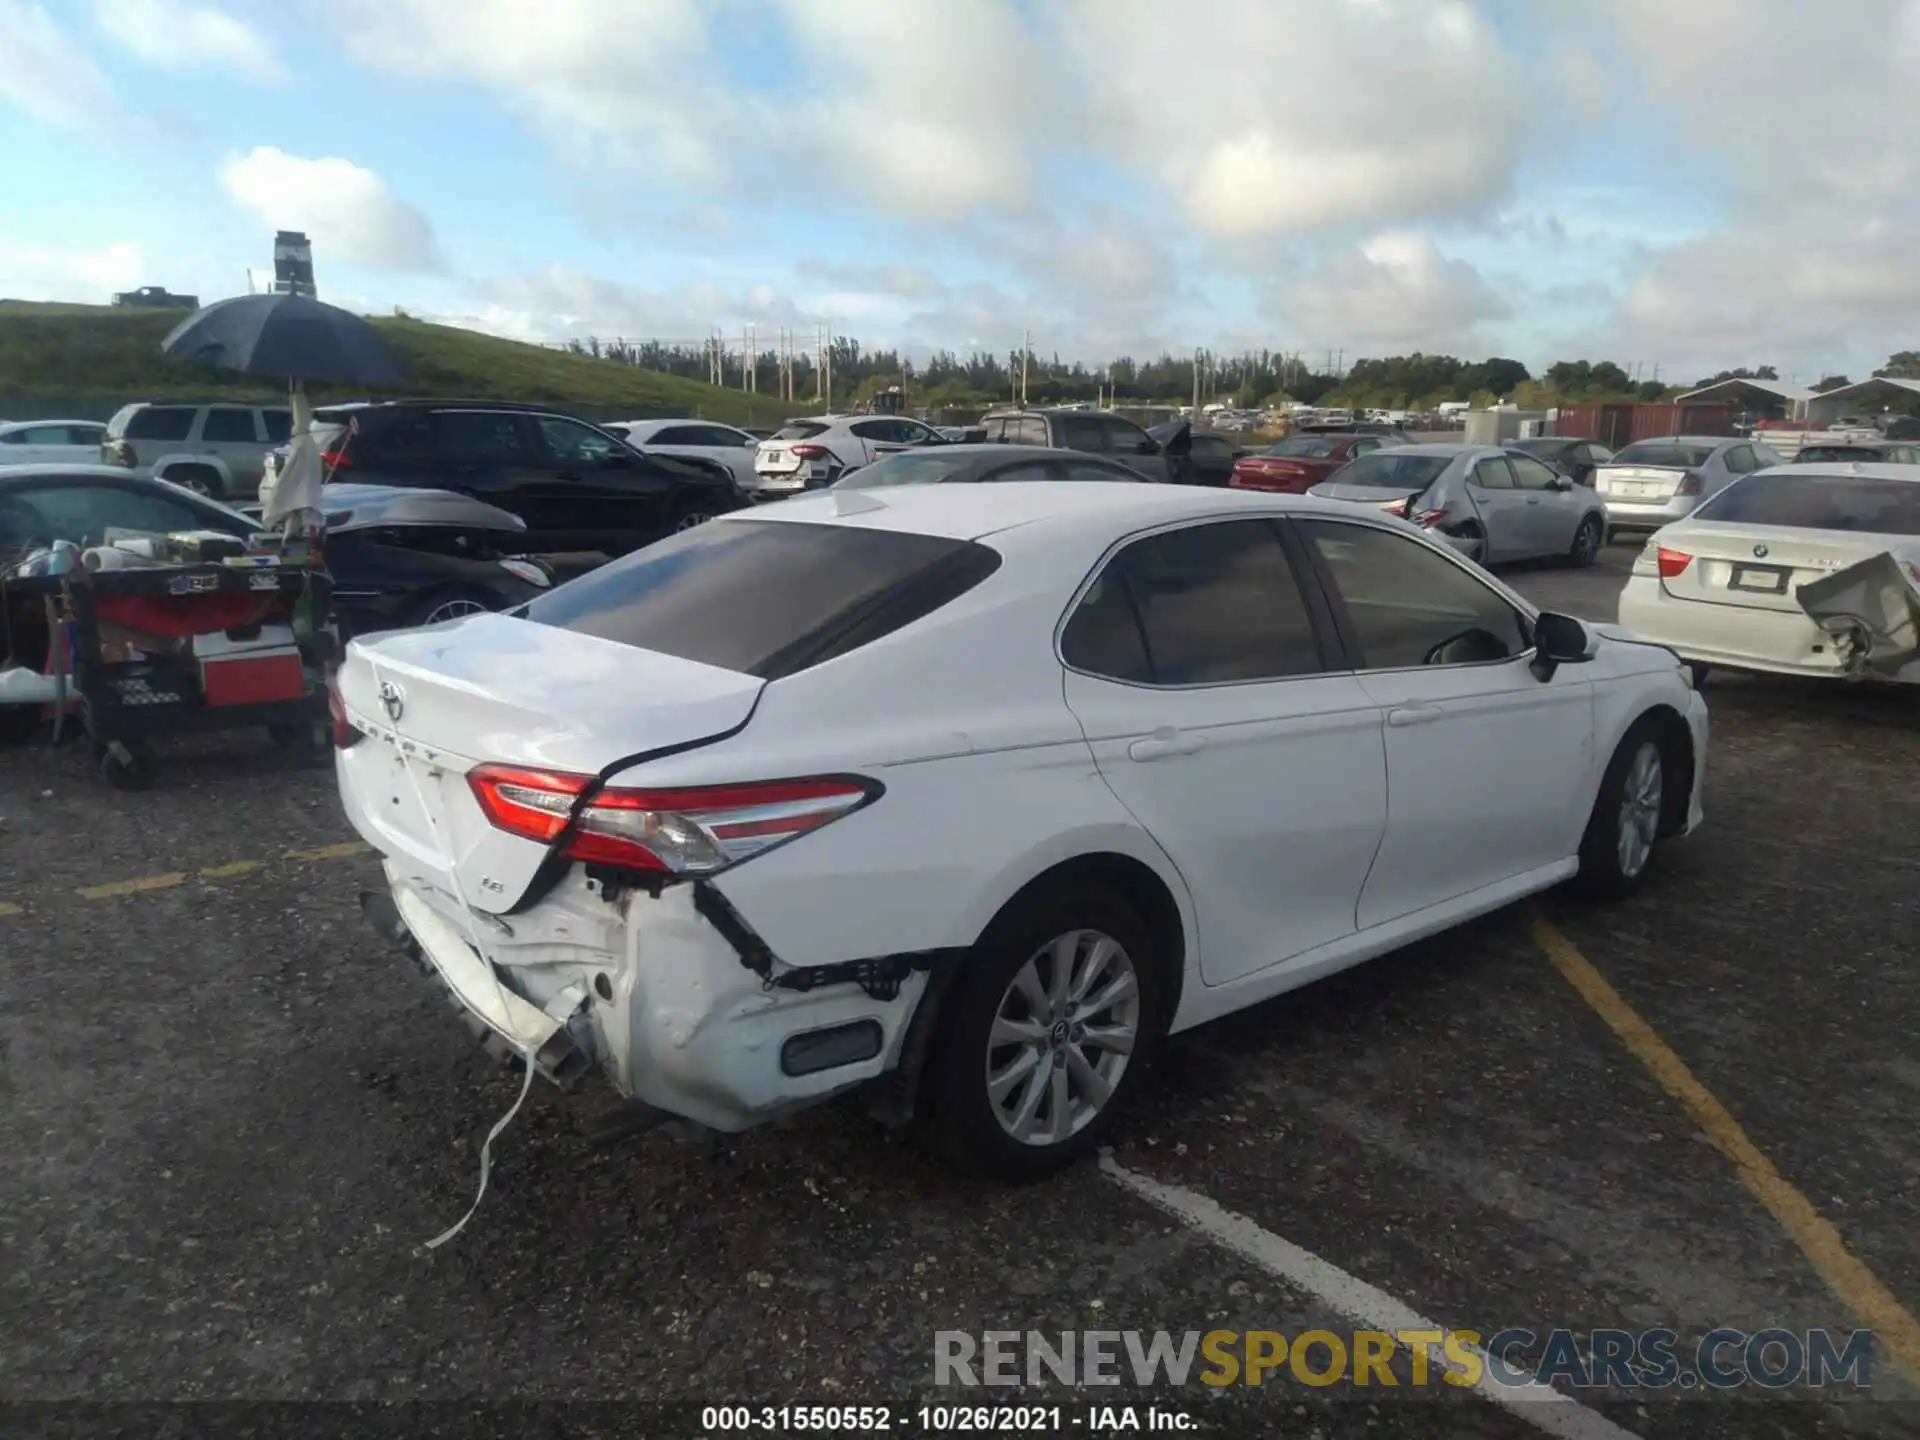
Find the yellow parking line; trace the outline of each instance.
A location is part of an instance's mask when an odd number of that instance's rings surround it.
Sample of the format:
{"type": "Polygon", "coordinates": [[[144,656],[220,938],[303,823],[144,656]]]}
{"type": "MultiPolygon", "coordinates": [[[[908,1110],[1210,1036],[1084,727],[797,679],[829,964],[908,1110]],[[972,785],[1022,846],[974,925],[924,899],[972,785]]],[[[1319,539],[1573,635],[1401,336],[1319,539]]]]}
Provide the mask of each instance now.
{"type": "Polygon", "coordinates": [[[79,889],[77,893],[85,900],[98,900],[173,887],[184,883],[188,877],[185,872],[171,872],[122,881],[110,882],[79,889]]]}
{"type": "Polygon", "coordinates": [[[1920,1381],[1920,1324],[1892,1293],[1848,1248],[1837,1229],[1775,1168],[1716,1097],[1697,1080],[1682,1061],[1565,936],[1543,918],[1532,921],[1532,936],[1550,961],[1660,1084],[1693,1118],[1716,1147],[1732,1162],[1740,1179],[1801,1249],[1830,1290],[1876,1333],[1879,1347],[1910,1377],[1920,1381]]]}
{"type": "Polygon", "coordinates": [[[24,913],[22,907],[17,904],[6,902],[0,902],[0,918],[24,913]]]}
{"type": "Polygon", "coordinates": [[[233,878],[248,874],[260,867],[259,862],[251,861],[240,861],[222,865],[204,868],[198,872],[198,878],[205,880],[233,878]]]}
{"type": "Polygon", "coordinates": [[[313,862],[349,857],[368,852],[371,848],[362,841],[349,841],[310,849],[289,851],[285,858],[296,861],[313,862]]]}

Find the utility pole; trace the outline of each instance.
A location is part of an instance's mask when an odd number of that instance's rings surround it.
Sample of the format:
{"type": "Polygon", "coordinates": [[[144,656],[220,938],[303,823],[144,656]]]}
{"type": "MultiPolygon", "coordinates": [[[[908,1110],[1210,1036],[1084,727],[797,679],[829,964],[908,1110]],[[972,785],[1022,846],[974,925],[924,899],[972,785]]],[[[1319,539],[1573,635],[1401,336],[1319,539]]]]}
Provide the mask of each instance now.
{"type": "Polygon", "coordinates": [[[1028,397],[1028,358],[1031,348],[1030,331],[1023,330],[1023,342],[1020,363],[1020,383],[1019,404],[1022,409],[1026,408],[1028,397]]]}
{"type": "Polygon", "coordinates": [[[826,410],[831,412],[833,403],[833,388],[832,367],[834,348],[833,321],[829,316],[825,323],[825,364],[826,410]]]}
{"type": "Polygon", "coordinates": [[[1192,416],[1197,419],[1201,405],[1201,366],[1204,352],[1196,346],[1193,359],[1192,416]]]}
{"type": "Polygon", "coordinates": [[[748,393],[754,393],[757,389],[757,356],[755,348],[755,329],[751,324],[744,328],[743,339],[743,364],[742,389],[748,393]]]}
{"type": "Polygon", "coordinates": [[[1340,377],[1343,373],[1344,359],[1344,348],[1337,350],[1333,373],[1336,377],[1340,377]]]}

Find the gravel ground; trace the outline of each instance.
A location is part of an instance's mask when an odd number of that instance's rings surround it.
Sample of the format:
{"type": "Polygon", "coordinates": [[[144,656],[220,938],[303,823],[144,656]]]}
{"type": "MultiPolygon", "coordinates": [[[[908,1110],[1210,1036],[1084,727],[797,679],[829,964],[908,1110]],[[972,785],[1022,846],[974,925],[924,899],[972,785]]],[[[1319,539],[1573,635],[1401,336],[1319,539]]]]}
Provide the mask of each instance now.
{"type": "MultiPolygon", "coordinates": [[[[1351,1330],[1329,1307],[1148,1205],[1092,1164],[1037,1187],[962,1183],[848,1106],[813,1113],[711,1150],[653,1134],[608,1150],[584,1144],[594,1108],[540,1089],[500,1144],[490,1193],[467,1232],[439,1252],[419,1249],[472,1200],[479,1141],[518,1091],[361,922],[355,898],[376,867],[351,852],[326,771],[301,770],[260,742],[216,738],[169,747],[157,789],[127,796],[101,786],[78,749],[0,751],[0,1402],[6,1431],[698,1434],[701,1405],[735,1402],[894,1406],[894,1429],[920,1429],[913,1407],[982,1397],[931,1385],[936,1330],[1351,1330]]],[[[1442,1323],[1473,1330],[1670,1326],[1691,1342],[1710,1329],[1865,1325],[1688,1116],[1545,958],[1532,928],[1542,916],[1598,968],[1908,1311],[1920,1306],[1920,992],[1910,952],[1920,851],[1911,822],[1920,731],[1911,697],[1716,676],[1706,685],[1716,728],[1704,832],[1672,850],[1640,899],[1604,910],[1549,896],[1175,1041],[1150,1096],[1115,1137],[1118,1165],[1204,1194],[1442,1323]]],[[[1278,1377],[1263,1385],[1094,1396],[1184,1413],[1218,1434],[1523,1437],[1539,1430],[1452,1388],[1316,1388],[1278,1377]]],[[[1588,1402],[1642,1436],[1891,1435],[1920,1432],[1913,1391],[1883,1359],[1870,1392],[1606,1395],[1588,1402]]],[[[1528,570],[1510,577],[1541,602],[1608,619],[1631,551],[1611,549],[1592,571],[1528,570]]],[[[1085,1391],[1015,1396],[1064,1407],[1060,1433],[1102,1434],[1085,1391]]]]}

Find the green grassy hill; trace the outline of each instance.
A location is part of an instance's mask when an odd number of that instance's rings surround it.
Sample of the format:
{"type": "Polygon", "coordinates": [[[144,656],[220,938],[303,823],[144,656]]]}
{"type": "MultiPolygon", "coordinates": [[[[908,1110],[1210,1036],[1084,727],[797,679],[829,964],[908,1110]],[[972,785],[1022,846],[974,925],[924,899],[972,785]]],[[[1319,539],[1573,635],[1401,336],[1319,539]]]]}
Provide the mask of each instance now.
{"type": "MultiPolygon", "coordinates": [[[[0,300],[0,416],[11,419],[36,418],[25,410],[87,418],[84,412],[139,399],[271,398],[275,389],[214,368],[177,362],[159,354],[159,343],[185,312],[0,300]]],[[[769,426],[808,408],[670,375],[408,318],[374,317],[374,323],[410,366],[411,382],[382,396],[425,395],[553,403],[600,416],[690,415],[736,424],[769,426]]]]}

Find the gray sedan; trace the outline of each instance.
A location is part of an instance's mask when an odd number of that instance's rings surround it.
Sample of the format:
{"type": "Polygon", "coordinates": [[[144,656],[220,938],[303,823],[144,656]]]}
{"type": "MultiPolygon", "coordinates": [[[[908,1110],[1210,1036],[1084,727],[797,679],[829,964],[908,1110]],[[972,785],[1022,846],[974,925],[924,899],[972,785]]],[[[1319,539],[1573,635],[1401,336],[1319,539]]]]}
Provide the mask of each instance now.
{"type": "Polygon", "coordinates": [[[1154,477],[1119,462],[1078,451],[1036,447],[1031,445],[982,443],[949,445],[892,454],[854,471],[829,488],[837,491],[932,483],[1076,481],[1155,483],[1154,477]]]}
{"type": "Polygon", "coordinates": [[[1605,505],[1594,493],[1531,456],[1509,448],[1450,444],[1402,446],[1359,457],[1307,492],[1312,496],[1369,505],[1404,517],[1439,536],[1482,564],[1561,555],[1580,565],[1591,563],[1603,543],[1607,525],[1605,505]]]}
{"type": "Polygon", "coordinates": [[[1634,441],[1594,471],[1595,490],[1606,503],[1609,533],[1625,530],[1651,531],[1687,517],[1703,501],[1749,473],[1784,463],[1782,457],[1760,442],[1733,437],[1677,436],[1634,441]]]}

